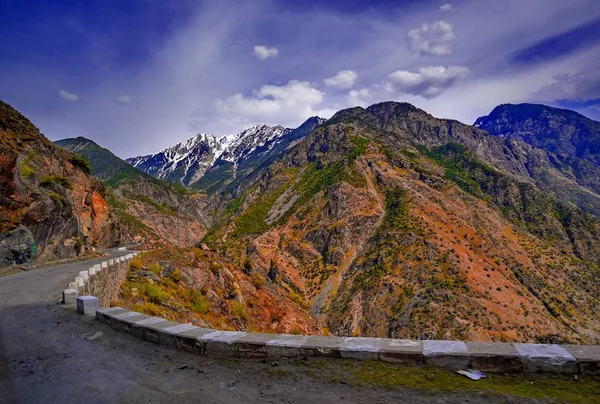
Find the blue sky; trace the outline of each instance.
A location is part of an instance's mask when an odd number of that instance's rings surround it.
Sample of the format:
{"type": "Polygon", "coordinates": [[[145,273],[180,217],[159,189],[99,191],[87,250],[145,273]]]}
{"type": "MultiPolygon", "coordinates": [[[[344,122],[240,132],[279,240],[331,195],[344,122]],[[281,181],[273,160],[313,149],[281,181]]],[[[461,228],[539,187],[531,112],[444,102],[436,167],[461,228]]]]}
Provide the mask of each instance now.
{"type": "Polygon", "coordinates": [[[469,124],[501,103],[540,102],[578,110],[595,119],[600,119],[600,7],[596,0],[547,0],[367,1],[363,0],[307,1],[261,0],[256,1],[126,0],[11,0],[0,3],[0,97],[26,115],[51,139],[79,136],[89,137],[123,157],[151,153],[202,132],[220,135],[235,133],[255,123],[280,124],[294,128],[311,115],[329,116],[339,109],[386,100],[408,101],[440,118],[454,118],[469,124]]]}

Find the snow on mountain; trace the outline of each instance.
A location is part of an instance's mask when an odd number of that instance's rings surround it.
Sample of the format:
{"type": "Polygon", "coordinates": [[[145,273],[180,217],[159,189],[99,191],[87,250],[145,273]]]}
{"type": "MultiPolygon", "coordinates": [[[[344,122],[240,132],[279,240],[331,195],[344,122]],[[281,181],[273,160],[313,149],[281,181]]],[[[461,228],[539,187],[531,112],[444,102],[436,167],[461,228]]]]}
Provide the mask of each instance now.
{"type": "MultiPolygon", "coordinates": [[[[213,135],[207,134],[200,134],[183,142],[151,155],[130,158],[126,160],[131,165],[149,174],[158,178],[181,183],[187,186],[192,184],[199,180],[204,174],[218,159],[232,163],[235,169],[240,161],[246,158],[259,148],[264,152],[272,149],[281,139],[295,130],[276,125],[276,126],[263,125],[256,125],[237,134],[224,136],[219,139],[213,135]]],[[[311,127],[324,122],[322,118],[312,117],[307,122],[312,122],[311,127]]],[[[299,128],[296,131],[304,126],[306,122],[299,128]]]]}
{"type": "Polygon", "coordinates": [[[272,141],[288,134],[292,129],[286,128],[279,126],[256,125],[236,135],[227,142],[224,150],[220,157],[224,160],[235,163],[251,154],[256,148],[264,146],[268,143],[274,144],[272,141]]]}
{"type": "Polygon", "coordinates": [[[155,154],[130,158],[126,160],[131,165],[155,177],[188,185],[198,180],[206,170],[207,170],[223,151],[223,146],[220,142],[214,135],[206,134],[198,134],[197,136],[189,139],[172,147],[167,148],[155,154]]]}

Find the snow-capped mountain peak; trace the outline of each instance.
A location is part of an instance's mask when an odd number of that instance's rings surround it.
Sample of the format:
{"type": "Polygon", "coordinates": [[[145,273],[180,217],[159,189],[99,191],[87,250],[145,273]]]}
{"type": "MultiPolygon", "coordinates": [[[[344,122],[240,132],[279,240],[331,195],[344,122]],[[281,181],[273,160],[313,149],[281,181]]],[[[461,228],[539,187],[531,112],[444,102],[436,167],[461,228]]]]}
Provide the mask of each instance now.
{"type": "Polygon", "coordinates": [[[219,141],[214,135],[208,134],[198,134],[198,135],[171,147],[166,148],[155,154],[131,158],[125,160],[130,164],[139,169],[158,178],[175,181],[188,185],[198,180],[213,162],[223,149],[219,141]]]}
{"type": "Polygon", "coordinates": [[[225,142],[223,151],[220,157],[223,160],[236,163],[250,154],[257,148],[265,146],[266,144],[287,134],[292,130],[281,126],[270,126],[262,124],[263,125],[256,125],[237,134],[227,138],[225,142]]]}
{"type": "Polygon", "coordinates": [[[234,167],[233,172],[237,170],[238,163],[257,151],[261,153],[268,152],[287,135],[302,128],[306,128],[304,135],[318,125],[324,122],[322,118],[312,117],[295,130],[290,129],[279,125],[271,126],[263,124],[253,126],[239,133],[228,135],[218,138],[210,134],[201,134],[151,155],[130,158],[126,160],[131,165],[155,177],[181,183],[185,185],[191,185],[200,179],[208,169],[219,160],[232,163],[234,167]]]}

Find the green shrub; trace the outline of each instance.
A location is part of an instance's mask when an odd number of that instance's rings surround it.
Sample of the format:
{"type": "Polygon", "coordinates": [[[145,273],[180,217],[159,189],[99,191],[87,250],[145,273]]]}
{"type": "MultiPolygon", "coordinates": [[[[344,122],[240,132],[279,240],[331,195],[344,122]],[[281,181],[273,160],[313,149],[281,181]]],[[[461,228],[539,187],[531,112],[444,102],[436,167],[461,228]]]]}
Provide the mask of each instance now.
{"type": "Polygon", "coordinates": [[[156,262],[149,266],[149,270],[155,274],[158,275],[160,275],[162,270],[162,266],[157,262],[156,262]]]}
{"type": "Polygon", "coordinates": [[[91,166],[89,161],[86,157],[78,155],[74,155],[70,160],[70,161],[74,166],[79,168],[83,171],[88,174],[91,174],[91,166]]]}
{"type": "Polygon", "coordinates": [[[55,203],[59,204],[63,201],[63,197],[61,195],[54,192],[50,192],[49,194],[50,198],[52,198],[53,199],[55,203]]]}
{"type": "Polygon", "coordinates": [[[27,178],[28,179],[32,177],[35,173],[35,170],[24,162],[23,161],[20,165],[20,173],[23,178],[27,178]]]}
{"type": "Polygon", "coordinates": [[[79,235],[74,238],[75,242],[75,247],[77,254],[80,254],[82,250],[84,244],[82,239],[79,235]]]}
{"type": "Polygon", "coordinates": [[[202,294],[201,291],[195,291],[192,296],[192,307],[194,312],[201,314],[207,314],[210,308],[210,302],[207,297],[202,294]]]}
{"type": "Polygon", "coordinates": [[[247,321],[248,317],[244,305],[237,301],[232,301],[231,304],[231,308],[234,315],[240,319],[244,321],[247,321]]]}
{"type": "Polygon", "coordinates": [[[70,180],[66,177],[61,175],[44,175],[40,183],[40,186],[49,186],[53,184],[56,184],[64,188],[68,189],[72,189],[72,184],[70,180]]]}
{"type": "Polygon", "coordinates": [[[169,278],[174,282],[177,283],[179,283],[183,281],[183,276],[180,271],[179,269],[175,269],[169,278]]]}
{"type": "Polygon", "coordinates": [[[139,257],[136,257],[132,260],[130,261],[129,266],[130,269],[139,270],[142,268],[143,264],[141,257],[137,256],[139,257]]]}
{"type": "Polygon", "coordinates": [[[162,304],[162,303],[164,296],[163,294],[157,286],[153,284],[147,284],[146,287],[145,292],[148,299],[151,303],[158,304],[158,305],[162,304]]]}

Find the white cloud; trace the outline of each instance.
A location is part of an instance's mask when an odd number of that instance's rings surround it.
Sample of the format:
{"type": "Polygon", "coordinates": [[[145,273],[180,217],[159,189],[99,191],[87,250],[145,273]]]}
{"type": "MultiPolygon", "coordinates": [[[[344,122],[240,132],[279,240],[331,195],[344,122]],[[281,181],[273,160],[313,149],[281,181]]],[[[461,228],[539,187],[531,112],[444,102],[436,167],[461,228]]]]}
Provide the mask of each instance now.
{"type": "Polygon", "coordinates": [[[217,102],[217,110],[222,114],[226,114],[228,119],[233,119],[239,122],[256,123],[276,123],[291,126],[296,125],[311,116],[317,115],[321,116],[331,114],[333,111],[316,109],[323,101],[324,93],[315,88],[310,82],[291,80],[284,86],[264,85],[257,90],[253,91],[251,96],[247,97],[240,93],[235,94],[228,98],[217,102]]]}
{"type": "Polygon", "coordinates": [[[534,97],[541,101],[554,101],[560,99],[564,99],[578,101],[586,101],[600,98],[600,63],[598,63],[575,73],[561,73],[552,77],[552,83],[544,86],[538,91],[534,93],[534,97]]]}
{"type": "Polygon", "coordinates": [[[354,84],[358,76],[356,72],[352,70],[343,70],[338,72],[335,76],[328,78],[324,79],[323,81],[326,86],[330,86],[342,90],[351,88],[354,84]]]}
{"type": "Polygon", "coordinates": [[[115,101],[118,103],[127,105],[131,103],[131,101],[132,101],[130,96],[125,94],[123,94],[115,98],[115,101]]]}
{"type": "Polygon", "coordinates": [[[451,86],[459,79],[466,77],[470,72],[468,68],[461,66],[452,66],[448,67],[438,66],[427,66],[419,68],[415,71],[401,70],[396,71],[389,75],[388,78],[395,88],[401,92],[421,96],[425,98],[433,98],[438,96],[451,86]]]}
{"type": "Polygon", "coordinates": [[[347,99],[350,106],[362,106],[364,107],[368,105],[373,96],[373,92],[368,88],[364,88],[359,90],[353,90],[348,93],[347,99]]]}
{"type": "Polygon", "coordinates": [[[274,47],[273,48],[269,48],[265,46],[260,45],[256,45],[253,49],[254,49],[254,53],[256,57],[262,60],[264,60],[270,57],[276,57],[278,54],[278,49],[274,47]]]}
{"type": "Polygon", "coordinates": [[[422,55],[444,55],[452,53],[452,43],[455,37],[453,30],[453,25],[443,20],[429,24],[425,23],[419,28],[412,29],[408,34],[407,41],[407,46],[410,52],[422,55]]]}
{"type": "Polygon", "coordinates": [[[447,12],[445,11],[450,11],[454,10],[454,6],[452,4],[448,3],[447,3],[440,6],[439,10],[442,11],[447,12]]]}
{"type": "Polygon", "coordinates": [[[62,89],[58,91],[59,96],[63,99],[68,101],[75,102],[79,102],[80,100],[79,96],[76,94],[62,89]]]}

